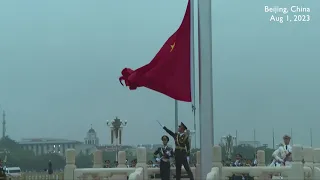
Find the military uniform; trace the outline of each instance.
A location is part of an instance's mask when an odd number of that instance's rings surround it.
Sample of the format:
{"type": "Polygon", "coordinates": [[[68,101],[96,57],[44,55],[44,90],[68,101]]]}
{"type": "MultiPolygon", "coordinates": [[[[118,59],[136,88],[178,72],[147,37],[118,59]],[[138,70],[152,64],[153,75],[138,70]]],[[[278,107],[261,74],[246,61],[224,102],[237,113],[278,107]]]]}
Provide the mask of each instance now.
{"type": "MultiPolygon", "coordinates": [[[[190,169],[187,157],[188,158],[190,154],[190,146],[188,136],[186,133],[182,133],[178,132],[175,133],[170,130],[164,126],[163,129],[174,138],[175,142],[175,155],[176,175],[176,180],[180,180],[181,178],[181,169],[182,165],[183,165],[189,176],[190,180],[194,180],[193,174],[190,169]]],[[[182,122],[180,126],[187,130],[187,128],[184,124],[182,122]]]]}
{"type": "Polygon", "coordinates": [[[291,137],[287,135],[286,135],[283,137],[284,141],[289,140],[287,144],[286,143],[282,144],[280,144],[279,148],[274,151],[272,155],[274,159],[272,163],[273,166],[291,166],[292,158],[292,146],[290,145],[289,144],[291,137]]]}
{"type": "MultiPolygon", "coordinates": [[[[278,148],[274,151],[272,155],[273,159],[272,163],[268,166],[275,167],[286,166],[291,167],[292,157],[292,149],[291,145],[289,145],[291,138],[290,136],[286,135],[283,136],[284,144],[280,143],[278,148]]],[[[283,178],[280,173],[280,178],[283,179],[283,178]]],[[[271,177],[272,179],[272,176],[271,177]]]]}
{"type": "Polygon", "coordinates": [[[243,163],[239,161],[236,161],[232,163],[232,167],[241,167],[245,165],[243,163]]]}
{"type": "MultiPolygon", "coordinates": [[[[241,158],[237,160],[230,165],[233,167],[241,167],[245,165],[242,163],[242,155],[240,154],[235,155],[239,158],[241,158]]],[[[245,178],[243,174],[233,174],[232,178],[230,179],[235,180],[244,180],[245,178]]]]}
{"type": "MultiPolygon", "coordinates": [[[[160,163],[160,174],[161,180],[170,180],[170,158],[173,157],[173,149],[170,147],[165,143],[163,143],[164,145],[163,147],[159,147],[154,153],[154,157],[158,163],[159,161],[160,163]]],[[[160,139],[163,141],[169,142],[169,137],[165,135],[160,139]]]]}

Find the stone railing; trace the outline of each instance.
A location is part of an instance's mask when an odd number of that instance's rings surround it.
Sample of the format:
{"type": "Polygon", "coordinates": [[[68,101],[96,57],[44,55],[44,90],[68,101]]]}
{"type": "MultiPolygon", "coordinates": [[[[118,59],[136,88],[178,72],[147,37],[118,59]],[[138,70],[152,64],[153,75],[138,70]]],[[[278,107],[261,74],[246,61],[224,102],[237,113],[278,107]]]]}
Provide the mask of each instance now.
{"type": "MultiPolygon", "coordinates": [[[[64,180],[82,180],[93,179],[100,180],[104,179],[109,180],[117,180],[121,179],[126,180],[127,178],[130,180],[146,180],[151,179],[150,177],[156,174],[160,174],[160,168],[148,168],[147,163],[147,155],[146,148],[142,147],[137,147],[137,163],[135,168],[128,168],[126,165],[126,154],[124,151],[120,151],[118,155],[118,162],[119,164],[117,168],[102,168],[103,164],[102,156],[102,152],[98,150],[94,154],[94,163],[93,168],[76,168],[75,163],[75,158],[76,154],[74,149],[68,149],[66,153],[66,164],[64,172],[64,180]]],[[[191,168],[194,174],[197,174],[197,171],[195,167],[191,168]]],[[[171,168],[172,175],[175,175],[175,168],[171,168]]],[[[183,168],[181,173],[186,174],[185,170],[183,168]]]]}
{"type": "Polygon", "coordinates": [[[10,177],[10,176],[5,179],[10,180],[63,180],[64,173],[63,172],[59,173],[54,173],[50,175],[47,174],[49,173],[41,172],[25,172],[21,174],[21,177],[10,177]]]}
{"type": "MultiPolygon", "coordinates": [[[[226,180],[234,174],[248,174],[256,180],[270,179],[270,175],[274,175],[274,179],[278,177],[277,175],[281,174],[281,178],[289,180],[313,180],[320,179],[320,148],[313,149],[308,147],[304,148],[298,145],[293,145],[293,162],[292,167],[270,167],[266,166],[265,157],[265,151],[259,150],[257,154],[258,167],[222,167],[222,152],[220,146],[213,146],[213,159],[211,172],[208,172],[206,179],[209,180],[226,180]]],[[[23,173],[21,178],[19,180],[75,180],[117,180],[121,179],[126,180],[127,178],[130,180],[144,180],[155,179],[154,174],[160,174],[159,168],[151,168],[147,166],[147,155],[145,147],[139,147],[137,150],[137,161],[136,168],[127,168],[126,164],[126,154],[124,151],[120,151],[118,155],[118,162],[119,164],[117,168],[102,168],[103,165],[102,154],[101,150],[94,153],[94,163],[93,168],[76,168],[75,159],[76,154],[74,149],[68,149],[66,152],[66,165],[63,173],[56,173],[50,176],[45,173],[23,173]]],[[[197,160],[196,167],[191,168],[196,180],[202,180],[206,178],[200,178],[200,152],[196,152],[197,160]]],[[[172,175],[175,175],[175,168],[171,168],[172,175]]],[[[181,173],[186,174],[184,167],[181,173]]],[[[11,180],[16,180],[18,179],[11,178],[11,180]]]]}
{"type": "Polygon", "coordinates": [[[292,155],[293,162],[291,167],[265,167],[265,152],[261,150],[257,151],[257,155],[258,167],[222,167],[221,160],[222,155],[220,146],[213,146],[213,167],[210,173],[207,174],[207,180],[216,180],[227,179],[234,174],[247,174],[255,179],[263,180],[266,179],[271,179],[272,174],[274,179],[279,179],[279,174],[281,174],[281,179],[294,180],[305,180],[320,179],[320,149],[313,149],[309,147],[304,148],[299,145],[294,145],[292,155]]]}
{"type": "MultiPolygon", "coordinates": [[[[271,174],[276,179],[280,173],[281,174],[281,178],[289,180],[310,180],[316,177],[320,177],[320,149],[304,148],[296,144],[293,148],[293,158],[292,167],[266,167],[265,156],[265,151],[259,150],[257,154],[258,167],[222,167],[222,152],[220,146],[213,146],[213,160],[211,172],[208,172],[206,179],[209,180],[226,180],[234,174],[247,174],[256,180],[271,179],[271,174]]],[[[64,174],[64,179],[73,180],[77,179],[81,180],[92,179],[100,180],[104,179],[111,180],[125,179],[128,177],[129,180],[149,180],[152,175],[159,174],[160,172],[159,168],[151,168],[147,166],[147,156],[146,149],[140,146],[137,150],[137,163],[136,168],[127,168],[126,164],[126,154],[124,151],[120,151],[118,155],[118,162],[119,164],[117,168],[102,168],[102,152],[97,150],[94,154],[94,163],[93,168],[76,168],[75,163],[75,150],[71,149],[67,150],[66,163],[64,174]]],[[[197,166],[191,168],[196,180],[202,180],[199,173],[200,171],[200,152],[196,152],[197,160],[197,166]]],[[[171,168],[172,175],[175,175],[175,168],[171,168]]],[[[186,174],[185,170],[183,168],[181,173],[186,174]]]]}

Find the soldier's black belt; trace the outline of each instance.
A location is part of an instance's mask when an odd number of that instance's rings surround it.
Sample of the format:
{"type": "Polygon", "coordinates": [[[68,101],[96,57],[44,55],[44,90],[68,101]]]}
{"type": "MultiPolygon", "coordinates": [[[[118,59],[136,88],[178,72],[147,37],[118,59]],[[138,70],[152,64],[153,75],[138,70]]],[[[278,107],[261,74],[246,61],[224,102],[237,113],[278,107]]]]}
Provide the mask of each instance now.
{"type": "Polygon", "coordinates": [[[186,150],[186,148],[184,147],[176,146],[175,150],[176,149],[181,150],[186,150]]]}

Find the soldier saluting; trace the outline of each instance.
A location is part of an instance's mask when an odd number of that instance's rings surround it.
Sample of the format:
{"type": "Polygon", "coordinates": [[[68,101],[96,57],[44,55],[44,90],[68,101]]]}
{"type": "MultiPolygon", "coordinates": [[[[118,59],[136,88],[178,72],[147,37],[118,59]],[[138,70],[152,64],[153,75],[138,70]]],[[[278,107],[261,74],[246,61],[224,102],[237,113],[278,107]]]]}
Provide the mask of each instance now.
{"type": "Polygon", "coordinates": [[[190,147],[188,134],[184,132],[186,132],[187,128],[184,123],[181,122],[181,123],[178,129],[178,132],[175,133],[170,130],[166,127],[162,125],[158,122],[163,128],[166,132],[172,136],[175,141],[175,155],[176,175],[176,180],[180,180],[181,178],[181,169],[182,165],[183,165],[190,179],[190,180],[194,180],[193,174],[190,169],[188,161],[189,160],[190,152],[190,147]]]}
{"type": "Polygon", "coordinates": [[[161,137],[161,139],[163,143],[163,147],[159,147],[154,153],[154,156],[157,162],[160,162],[160,174],[161,180],[170,180],[170,158],[173,157],[173,149],[166,144],[169,142],[169,137],[165,135],[161,137]],[[159,157],[156,156],[160,155],[159,156],[159,157]]]}

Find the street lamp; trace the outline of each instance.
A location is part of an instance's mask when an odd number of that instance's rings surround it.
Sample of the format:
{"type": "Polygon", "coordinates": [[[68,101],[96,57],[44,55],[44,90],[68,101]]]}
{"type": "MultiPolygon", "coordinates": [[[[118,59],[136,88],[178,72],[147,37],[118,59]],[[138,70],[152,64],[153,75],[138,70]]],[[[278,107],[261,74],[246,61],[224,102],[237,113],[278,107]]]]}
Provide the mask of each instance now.
{"type": "Polygon", "coordinates": [[[237,141],[237,137],[235,136],[233,136],[229,134],[228,136],[223,136],[221,139],[221,144],[224,146],[227,158],[230,159],[231,159],[233,153],[233,149],[234,143],[235,142],[237,141]]]}
{"type": "Polygon", "coordinates": [[[127,121],[126,120],[124,121],[120,120],[117,116],[114,120],[110,121],[106,120],[107,126],[109,126],[111,130],[111,144],[115,145],[116,149],[116,161],[118,161],[118,158],[119,146],[121,146],[122,142],[122,134],[123,128],[127,125],[127,121]]]}

